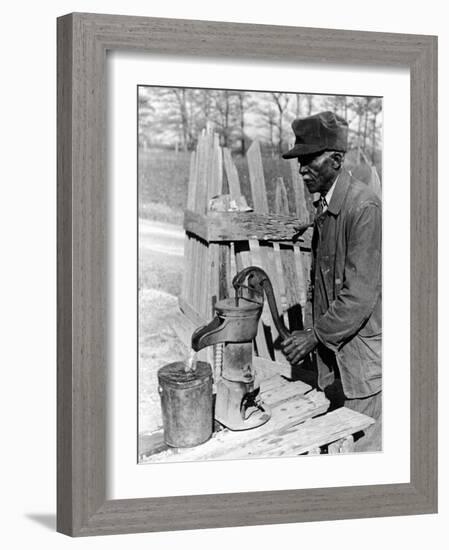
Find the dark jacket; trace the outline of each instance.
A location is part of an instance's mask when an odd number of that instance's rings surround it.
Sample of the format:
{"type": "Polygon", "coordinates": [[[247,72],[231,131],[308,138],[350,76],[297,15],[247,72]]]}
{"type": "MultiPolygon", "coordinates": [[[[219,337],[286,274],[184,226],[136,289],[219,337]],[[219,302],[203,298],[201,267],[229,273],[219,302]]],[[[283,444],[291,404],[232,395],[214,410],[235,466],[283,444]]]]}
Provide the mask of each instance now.
{"type": "Polygon", "coordinates": [[[372,395],[381,390],[381,329],[382,325],[381,294],[382,271],[381,264],[381,201],[366,184],[355,179],[346,171],[341,171],[337,181],[327,211],[315,220],[312,244],[313,258],[312,280],[313,289],[314,330],[320,342],[317,348],[318,382],[322,389],[334,381],[335,359],[339,370],[344,393],[347,398],[357,398],[372,395]]]}

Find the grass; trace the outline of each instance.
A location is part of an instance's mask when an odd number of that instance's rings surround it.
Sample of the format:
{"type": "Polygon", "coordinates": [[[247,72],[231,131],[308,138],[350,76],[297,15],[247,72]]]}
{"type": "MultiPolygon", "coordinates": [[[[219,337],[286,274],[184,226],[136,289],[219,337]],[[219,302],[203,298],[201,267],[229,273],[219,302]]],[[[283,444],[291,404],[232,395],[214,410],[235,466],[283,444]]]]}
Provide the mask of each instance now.
{"type": "MultiPolygon", "coordinates": [[[[182,213],[186,206],[189,175],[190,153],[155,150],[144,151],[139,150],[139,213],[143,213],[144,217],[155,216],[164,216],[168,217],[174,214],[182,213]]],[[[173,221],[170,219],[160,219],[157,221],[173,221]]]]}
{"type": "Polygon", "coordinates": [[[178,297],[181,290],[184,261],[176,256],[171,256],[147,250],[139,250],[139,289],[153,289],[165,292],[173,296],[178,297]]]}
{"type": "MultiPolygon", "coordinates": [[[[190,152],[178,152],[154,149],[139,152],[139,216],[149,219],[174,223],[182,224],[183,213],[187,203],[188,184],[190,165],[190,152]]],[[[295,205],[290,164],[278,156],[264,155],[262,159],[264,171],[269,209],[274,212],[275,204],[276,178],[282,176],[286,187],[290,205],[295,205]]],[[[233,159],[238,172],[242,192],[251,206],[252,202],[247,159],[237,154],[233,159]]]]}

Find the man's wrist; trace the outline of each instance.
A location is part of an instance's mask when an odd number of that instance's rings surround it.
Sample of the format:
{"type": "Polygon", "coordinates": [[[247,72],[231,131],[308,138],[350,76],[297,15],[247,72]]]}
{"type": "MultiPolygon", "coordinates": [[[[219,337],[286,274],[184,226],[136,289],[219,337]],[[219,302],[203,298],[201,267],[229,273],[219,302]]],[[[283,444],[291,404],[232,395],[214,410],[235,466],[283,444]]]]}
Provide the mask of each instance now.
{"type": "Polygon", "coordinates": [[[310,339],[315,345],[316,346],[319,342],[319,340],[313,327],[310,327],[305,330],[305,331],[308,336],[310,339]]]}
{"type": "Polygon", "coordinates": [[[309,334],[313,334],[316,338],[316,336],[315,332],[314,327],[309,327],[305,329],[305,332],[309,334]]]}

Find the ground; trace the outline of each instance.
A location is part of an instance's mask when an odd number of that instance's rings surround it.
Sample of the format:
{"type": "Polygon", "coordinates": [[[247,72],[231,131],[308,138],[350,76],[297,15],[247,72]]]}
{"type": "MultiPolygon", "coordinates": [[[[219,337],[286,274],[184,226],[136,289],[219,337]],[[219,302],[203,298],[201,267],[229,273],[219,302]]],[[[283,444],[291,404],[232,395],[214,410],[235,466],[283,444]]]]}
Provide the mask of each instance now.
{"type": "Polygon", "coordinates": [[[180,293],[183,265],[183,242],[184,234],[181,226],[141,219],[139,225],[139,379],[139,435],[150,432],[161,426],[161,412],[158,392],[157,373],[158,369],[169,362],[186,359],[189,351],[179,339],[172,328],[179,311],[177,297],[180,293]]]}

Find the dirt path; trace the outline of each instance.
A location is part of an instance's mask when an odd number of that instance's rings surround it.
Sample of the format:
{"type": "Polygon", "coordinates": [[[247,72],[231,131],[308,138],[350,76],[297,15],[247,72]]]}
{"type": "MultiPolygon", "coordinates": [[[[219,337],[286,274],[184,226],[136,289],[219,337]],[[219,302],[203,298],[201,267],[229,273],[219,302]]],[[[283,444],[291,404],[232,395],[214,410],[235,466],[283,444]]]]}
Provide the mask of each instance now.
{"type": "Polygon", "coordinates": [[[184,232],[182,227],[177,225],[162,222],[158,222],[141,218],[139,221],[139,250],[149,250],[166,255],[183,257],[184,251],[184,232]]]}

